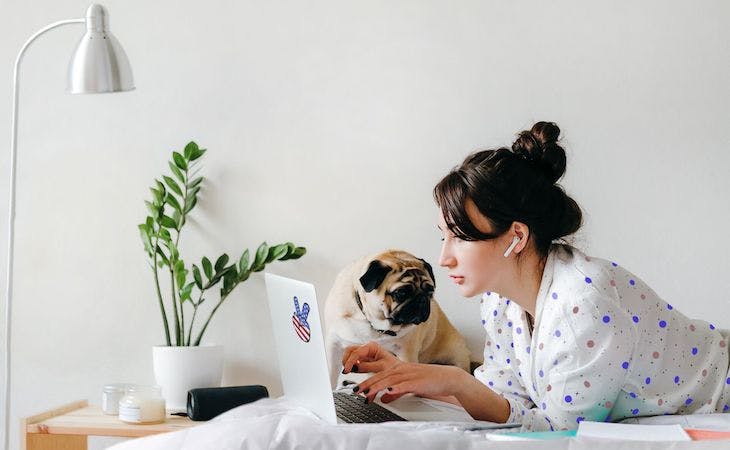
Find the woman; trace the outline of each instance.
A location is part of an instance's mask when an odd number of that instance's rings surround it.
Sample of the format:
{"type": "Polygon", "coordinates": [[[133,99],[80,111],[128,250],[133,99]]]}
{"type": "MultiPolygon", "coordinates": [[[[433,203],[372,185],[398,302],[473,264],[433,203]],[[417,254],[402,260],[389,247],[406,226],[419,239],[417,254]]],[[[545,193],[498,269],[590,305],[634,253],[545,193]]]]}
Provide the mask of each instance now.
{"type": "Polygon", "coordinates": [[[511,148],[481,151],[470,156],[436,185],[434,195],[441,212],[439,228],[444,236],[440,262],[466,298],[482,293],[481,320],[487,332],[483,364],[471,375],[455,367],[402,362],[373,343],[348,349],[343,359],[343,372],[373,372],[377,373],[354,388],[370,401],[383,390],[381,401],[388,402],[408,393],[435,398],[447,398],[462,405],[477,420],[523,424],[523,430],[574,429],[581,420],[606,421],[636,416],[721,412],[728,411],[730,402],[728,336],[707,322],[689,319],[660,298],[646,283],[614,262],[589,257],[560,241],[580,228],[582,217],[580,208],[557,183],[565,171],[565,152],[558,143],[560,130],[554,123],[540,122],[521,134],[511,148]]]}

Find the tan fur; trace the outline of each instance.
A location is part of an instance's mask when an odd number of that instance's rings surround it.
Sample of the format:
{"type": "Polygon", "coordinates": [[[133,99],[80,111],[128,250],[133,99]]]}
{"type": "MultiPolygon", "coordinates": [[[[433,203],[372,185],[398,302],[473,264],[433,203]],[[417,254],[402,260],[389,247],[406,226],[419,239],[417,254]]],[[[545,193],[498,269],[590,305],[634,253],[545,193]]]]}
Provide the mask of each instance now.
{"type": "Polygon", "coordinates": [[[415,284],[421,286],[434,284],[422,260],[407,252],[399,250],[389,250],[384,252],[359,259],[344,268],[337,276],[325,304],[324,323],[332,386],[335,387],[341,367],[341,360],[345,347],[352,345],[360,345],[373,340],[405,361],[412,362],[450,364],[469,371],[470,355],[464,339],[449,321],[434,299],[430,299],[430,315],[426,321],[418,324],[393,325],[388,318],[396,304],[387,293],[405,284],[415,284]],[[373,260],[378,260],[392,269],[377,288],[367,294],[359,280],[373,260]],[[360,309],[355,298],[355,292],[360,297],[364,310],[360,309]],[[375,330],[392,330],[396,336],[381,333],[375,330]]]}

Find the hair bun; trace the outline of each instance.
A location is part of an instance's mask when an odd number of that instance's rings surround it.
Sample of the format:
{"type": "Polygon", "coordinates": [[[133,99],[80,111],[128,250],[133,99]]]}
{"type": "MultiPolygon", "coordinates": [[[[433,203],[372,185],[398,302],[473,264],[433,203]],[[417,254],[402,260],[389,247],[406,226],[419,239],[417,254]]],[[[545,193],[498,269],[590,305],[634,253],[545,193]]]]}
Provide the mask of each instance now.
{"type": "Polygon", "coordinates": [[[566,164],[566,157],[564,149],[558,144],[558,140],[560,133],[560,129],[555,123],[542,121],[534,124],[530,130],[525,130],[519,133],[517,140],[513,143],[512,148],[513,153],[523,158],[527,161],[535,164],[542,169],[551,185],[556,182],[562,177],[565,172],[566,164]]]}

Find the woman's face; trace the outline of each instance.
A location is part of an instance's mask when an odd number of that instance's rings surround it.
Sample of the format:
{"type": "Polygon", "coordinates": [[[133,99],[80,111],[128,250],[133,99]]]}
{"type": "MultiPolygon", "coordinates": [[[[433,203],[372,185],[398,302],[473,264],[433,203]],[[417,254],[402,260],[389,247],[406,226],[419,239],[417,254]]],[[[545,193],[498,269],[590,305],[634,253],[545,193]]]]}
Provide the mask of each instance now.
{"type": "MultiPolygon", "coordinates": [[[[442,212],[439,219],[438,227],[442,234],[442,247],[439,261],[439,265],[448,269],[449,276],[457,285],[460,292],[464,297],[471,297],[489,291],[499,292],[500,280],[504,278],[504,273],[507,268],[503,255],[505,250],[509,245],[507,236],[481,241],[465,241],[458,238],[448,229],[442,212]]],[[[489,222],[478,210],[472,200],[468,200],[466,206],[466,212],[471,221],[478,230],[489,233],[493,231],[489,222]]]]}

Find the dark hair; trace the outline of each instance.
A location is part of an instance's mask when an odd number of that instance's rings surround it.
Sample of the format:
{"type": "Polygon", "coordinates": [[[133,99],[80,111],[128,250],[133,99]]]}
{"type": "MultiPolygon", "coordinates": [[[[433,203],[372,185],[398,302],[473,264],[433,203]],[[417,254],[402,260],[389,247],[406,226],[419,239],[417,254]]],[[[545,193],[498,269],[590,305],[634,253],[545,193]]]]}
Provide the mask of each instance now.
{"type": "Polygon", "coordinates": [[[544,257],[548,254],[551,243],[577,231],[582,224],[582,214],[579,206],[556,182],[565,174],[566,162],[565,150],[558,144],[560,129],[554,122],[538,122],[531,129],[520,132],[511,149],[503,148],[479,151],[468,156],[461,165],[455,168],[434,187],[434,198],[444,215],[447,227],[456,237],[471,241],[495,238],[507,231],[514,221],[525,223],[529,228],[539,253],[544,257]],[[478,230],[469,219],[466,212],[466,203],[469,198],[473,201],[481,214],[485,216],[494,229],[494,233],[484,233],[478,230]]]}

